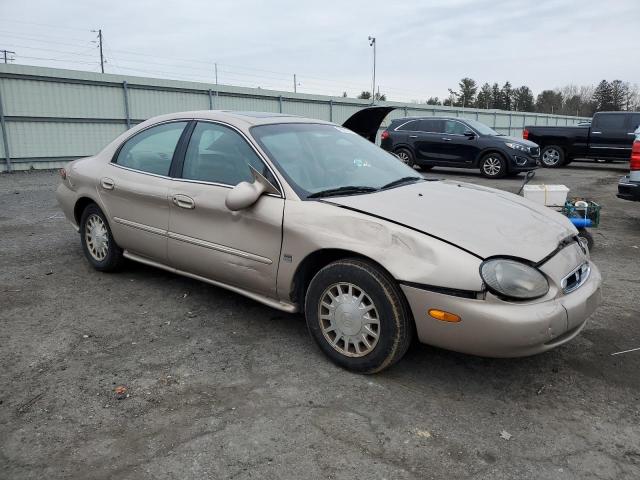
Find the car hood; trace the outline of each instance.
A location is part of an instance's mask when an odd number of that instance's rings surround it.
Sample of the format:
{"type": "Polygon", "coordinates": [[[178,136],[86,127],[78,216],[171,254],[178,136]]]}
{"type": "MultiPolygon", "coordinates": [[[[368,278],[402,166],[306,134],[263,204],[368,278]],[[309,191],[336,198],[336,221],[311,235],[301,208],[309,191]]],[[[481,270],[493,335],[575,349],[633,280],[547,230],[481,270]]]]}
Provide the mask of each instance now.
{"type": "Polygon", "coordinates": [[[510,136],[499,136],[495,138],[497,138],[505,141],[506,144],[508,142],[520,144],[529,147],[538,147],[538,145],[532,141],[526,140],[522,138],[510,136]]]}
{"type": "Polygon", "coordinates": [[[559,213],[510,193],[477,185],[453,181],[426,181],[369,194],[330,198],[323,201],[397,223],[445,241],[484,259],[493,256],[514,256],[534,262],[539,262],[557,249],[560,242],[578,233],[569,220],[559,213]]]}

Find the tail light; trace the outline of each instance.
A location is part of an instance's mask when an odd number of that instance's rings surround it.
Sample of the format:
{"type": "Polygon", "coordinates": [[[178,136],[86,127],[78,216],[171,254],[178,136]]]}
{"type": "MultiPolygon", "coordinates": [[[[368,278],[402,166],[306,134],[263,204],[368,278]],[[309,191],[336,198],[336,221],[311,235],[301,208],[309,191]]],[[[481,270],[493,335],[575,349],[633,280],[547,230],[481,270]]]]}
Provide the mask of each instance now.
{"type": "Polygon", "coordinates": [[[633,142],[630,164],[630,171],[636,171],[640,170],[640,140],[637,140],[633,142]]]}
{"type": "Polygon", "coordinates": [[[381,135],[381,140],[385,140],[389,138],[390,136],[389,132],[386,130],[384,130],[381,135]]]}
{"type": "Polygon", "coordinates": [[[522,135],[523,139],[528,140],[529,136],[529,131],[526,129],[524,129],[522,135]]]}

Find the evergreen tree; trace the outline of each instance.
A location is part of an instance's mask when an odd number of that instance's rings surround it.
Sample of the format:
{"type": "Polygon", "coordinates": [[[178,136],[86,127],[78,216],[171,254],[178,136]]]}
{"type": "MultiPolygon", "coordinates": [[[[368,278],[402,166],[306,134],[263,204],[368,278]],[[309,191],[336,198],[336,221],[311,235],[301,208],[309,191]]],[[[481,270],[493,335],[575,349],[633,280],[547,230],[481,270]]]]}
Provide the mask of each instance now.
{"type": "Polygon", "coordinates": [[[502,98],[502,93],[499,86],[497,82],[492,85],[491,92],[492,108],[497,109],[504,109],[502,98]]]}
{"type": "Polygon", "coordinates": [[[484,83],[481,88],[477,96],[476,103],[476,108],[484,108],[486,109],[493,108],[492,93],[491,87],[488,83],[484,83]]]}
{"type": "Polygon", "coordinates": [[[596,111],[608,111],[613,110],[613,94],[611,84],[605,80],[602,80],[598,85],[595,90],[593,94],[593,102],[594,102],[596,111]]]}
{"type": "Polygon", "coordinates": [[[506,110],[511,110],[512,103],[513,97],[513,91],[512,86],[509,81],[506,81],[502,88],[501,92],[502,104],[502,108],[506,110]]]}
{"type": "Polygon", "coordinates": [[[521,86],[513,91],[513,106],[515,110],[529,112],[534,112],[534,99],[533,94],[530,88],[526,86],[521,86]]]}
{"type": "Polygon", "coordinates": [[[552,90],[544,90],[537,96],[536,103],[536,111],[542,113],[560,113],[562,108],[563,102],[563,98],[561,92],[556,92],[552,90]]]}
{"type": "Polygon", "coordinates": [[[439,99],[438,97],[431,97],[427,100],[426,104],[429,105],[442,105],[442,103],[439,99]]]}
{"type": "Polygon", "coordinates": [[[615,80],[610,84],[611,88],[612,110],[619,111],[625,109],[628,93],[628,85],[620,80],[615,80]]]}

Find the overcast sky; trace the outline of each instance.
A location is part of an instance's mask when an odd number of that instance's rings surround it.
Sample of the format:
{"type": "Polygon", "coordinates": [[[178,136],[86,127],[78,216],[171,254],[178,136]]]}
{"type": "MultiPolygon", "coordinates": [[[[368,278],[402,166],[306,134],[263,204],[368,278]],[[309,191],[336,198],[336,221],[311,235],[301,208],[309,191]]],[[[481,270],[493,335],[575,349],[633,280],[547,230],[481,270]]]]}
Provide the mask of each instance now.
{"type": "Polygon", "coordinates": [[[377,37],[377,83],[390,100],[425,100],[431,96],[447,96],[447,87],[455,87],[462,76],[472,76],[479,84],[510,81],[514,86],[527,85],[535,92],[568,84],[594,84],[605,78],[640,83],[640,65],[637,33],[640,28],[640,0],[556,0],[518,1],[480,0],[370,1],[192,0],[165,3],[159,0],[95,1],[0,0],[0,48],[15,51],[15,63],[99,71],[98,55],[90,29],[104,29],[106,72],[205,81],[214,79],[214,61],[219,64],[219,83],[293,90],[293,73],[297,74],[300,92],[356,96],[361,90],[371,90],[372,50],[366,38],[370,35],[377,37]]]}

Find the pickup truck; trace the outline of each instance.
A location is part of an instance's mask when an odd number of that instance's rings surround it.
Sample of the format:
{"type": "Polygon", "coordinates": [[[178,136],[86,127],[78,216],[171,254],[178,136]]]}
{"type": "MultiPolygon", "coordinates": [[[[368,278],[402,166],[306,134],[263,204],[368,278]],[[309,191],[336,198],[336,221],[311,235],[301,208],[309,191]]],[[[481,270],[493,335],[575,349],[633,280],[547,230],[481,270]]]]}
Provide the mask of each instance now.
{"type": "Polygon", "coordinates": [[[631,151],[632,144],[635,137],[634,132],[640,124],[640,112],[597,112],[594,116],[590,126],[526,126],[523,132],[523,138],[534,142],[541,147],[540,162],[543,167],[554,168],[566,165],[576,158],[585,158],[608,161],[621,160],[628,161],[631,151]]]}

